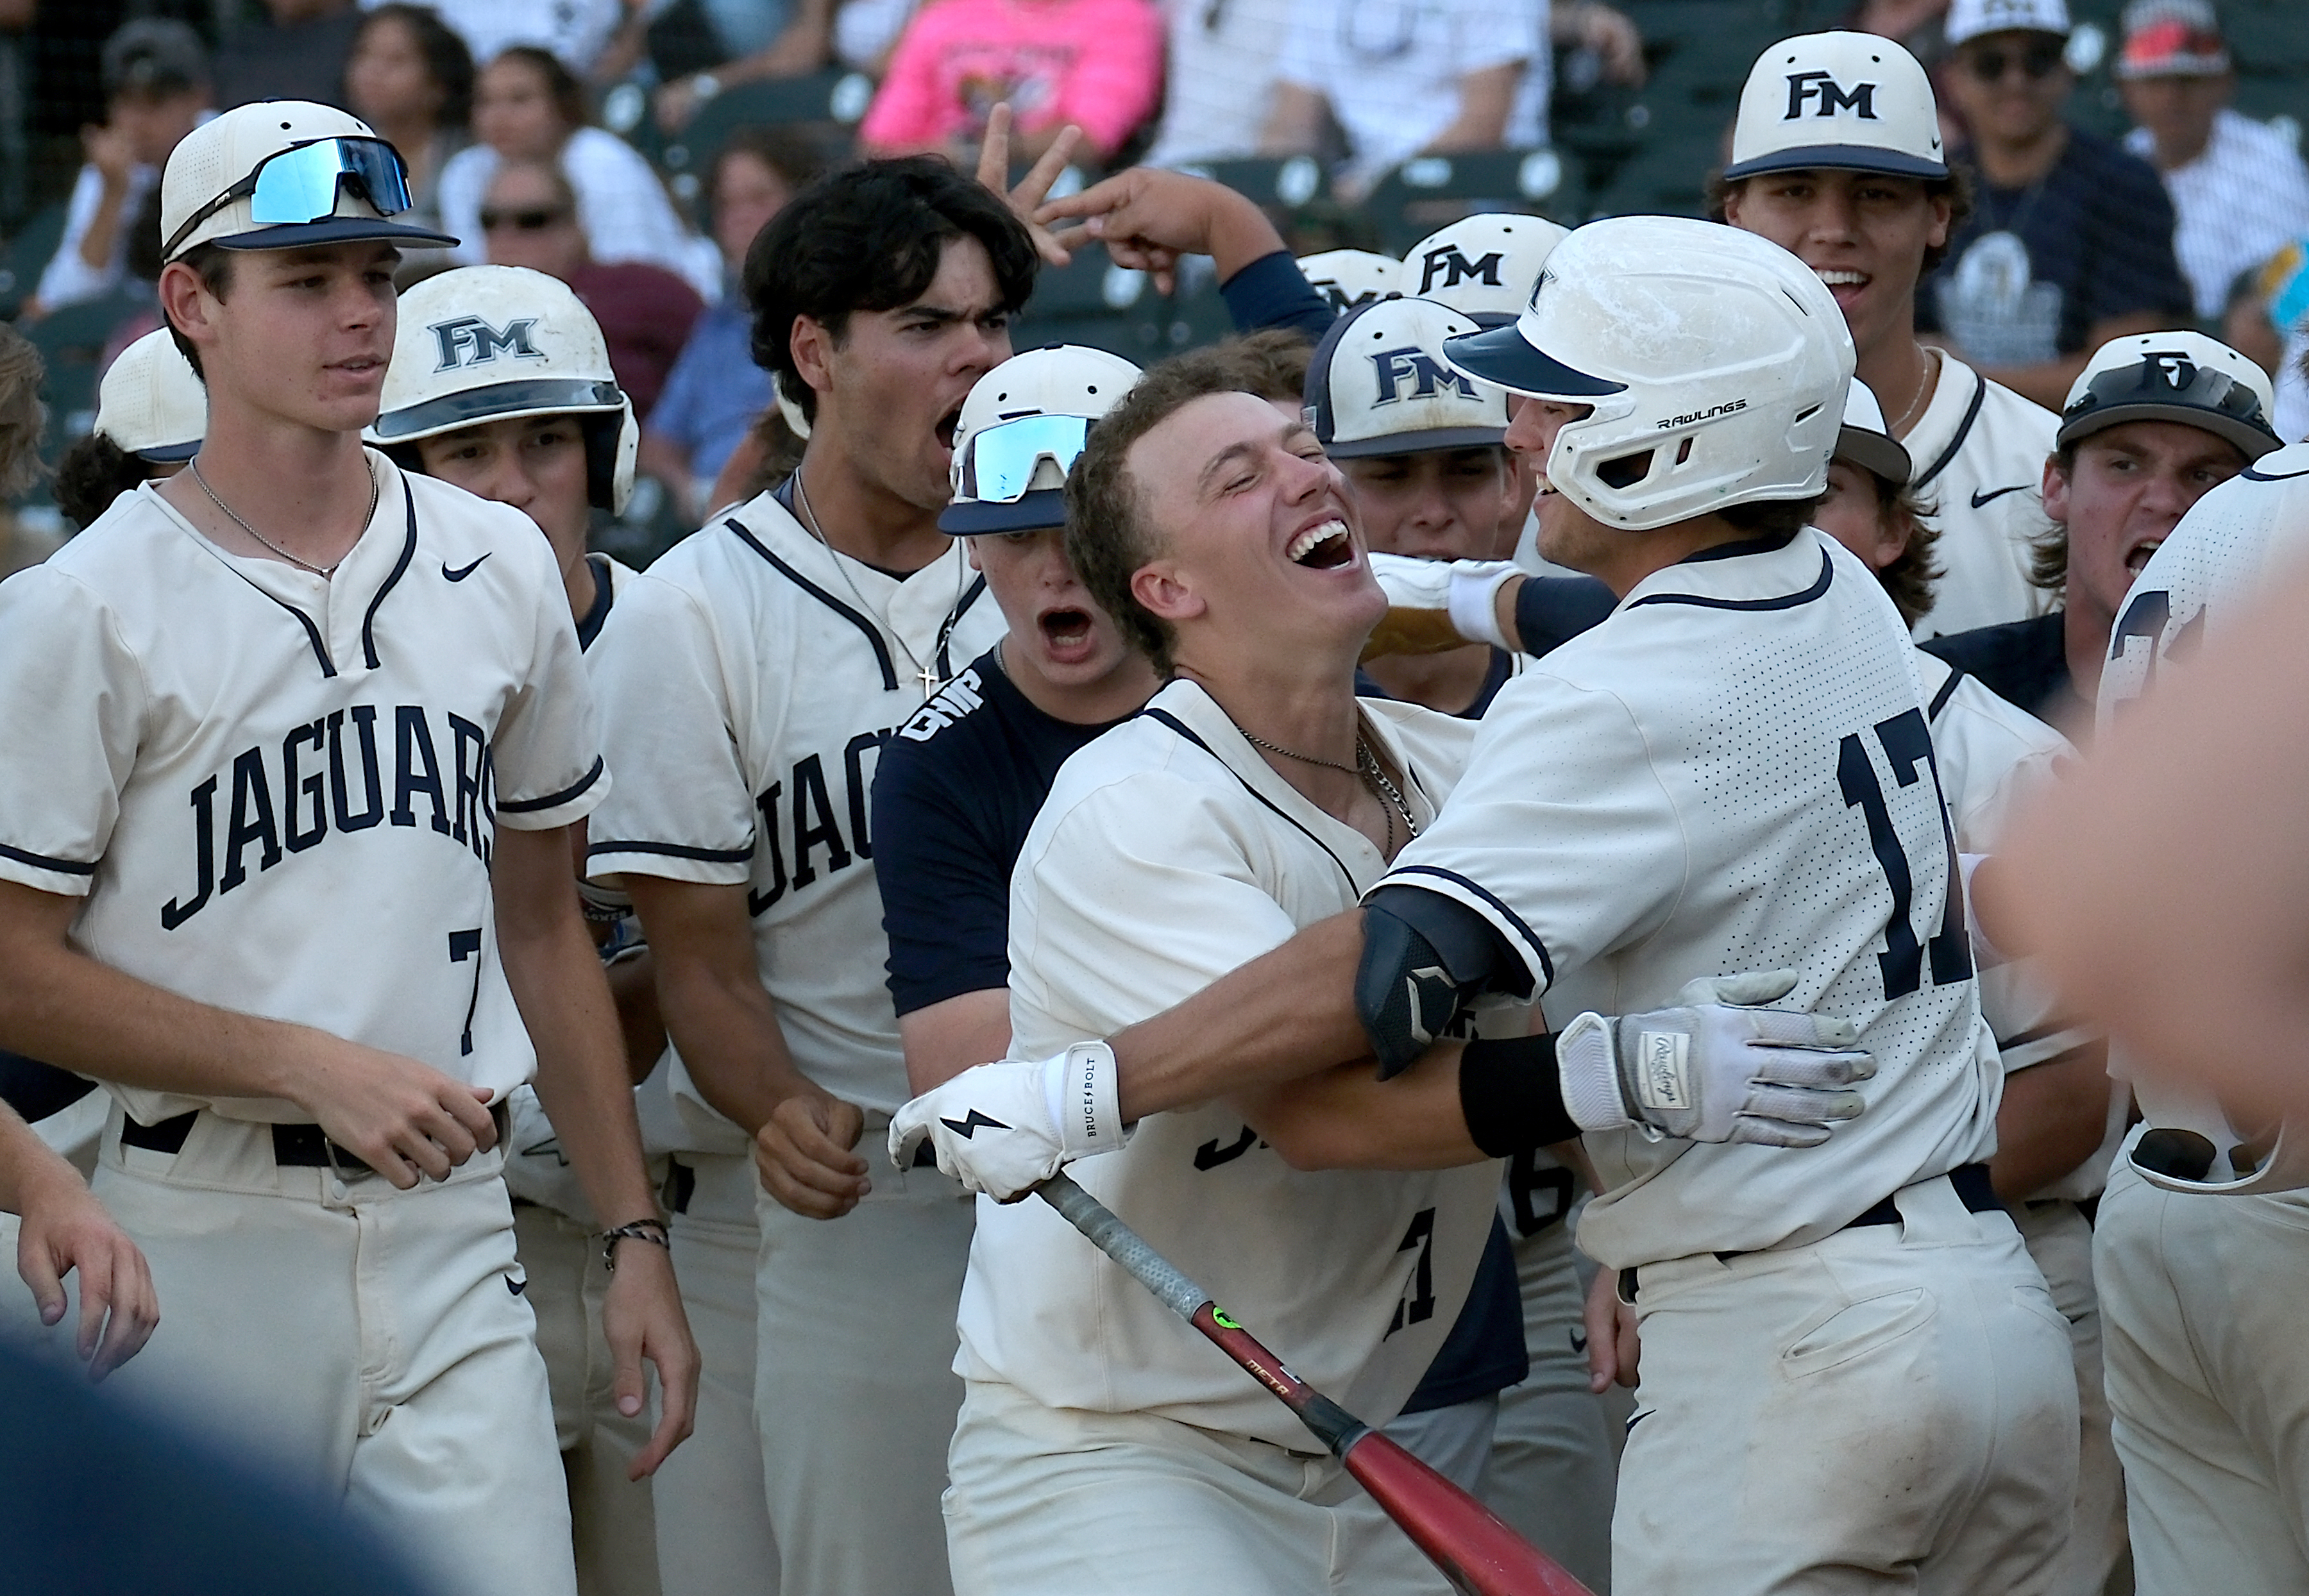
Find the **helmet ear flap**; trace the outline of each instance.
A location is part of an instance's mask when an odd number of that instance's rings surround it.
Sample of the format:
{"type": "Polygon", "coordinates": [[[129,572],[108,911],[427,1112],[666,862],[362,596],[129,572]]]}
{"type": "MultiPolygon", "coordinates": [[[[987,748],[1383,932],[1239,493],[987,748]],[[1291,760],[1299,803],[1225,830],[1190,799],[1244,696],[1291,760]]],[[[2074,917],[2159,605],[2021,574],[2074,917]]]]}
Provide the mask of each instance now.
{"type": "Polygon", "coordinates": [[[583,433],[587,456],[588,500],[595,507],[620,514],[629,500],[634,484],[640,432],[629,397],[623,397],[618,411],[587,414],[583,418],[583,433]]]}

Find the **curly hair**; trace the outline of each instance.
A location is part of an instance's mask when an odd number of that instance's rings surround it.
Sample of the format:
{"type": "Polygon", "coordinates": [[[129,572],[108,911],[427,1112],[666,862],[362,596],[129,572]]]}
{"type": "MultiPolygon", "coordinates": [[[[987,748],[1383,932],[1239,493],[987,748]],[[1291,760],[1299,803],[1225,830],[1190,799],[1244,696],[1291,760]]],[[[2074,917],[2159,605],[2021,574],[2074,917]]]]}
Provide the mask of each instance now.
{"type": "Polygon", "coordinates": [[[152,475],[145,462],[101,433],[91,433],[71,444],[56,466],[52,490],[58,508],[76,529],[84,531],[106,512],[121,494],[132,491],[152,475]]]}
{"type": "Polygon", "coordinates": [[[12,499],[31,486],[39,474],[39,446],[45,427],[46,410],[39,397],[46,369],[37,348],[11,324],[0,322],[0,499],[12,499]]]}
{"type": "Polygon", "coordinates": [[[432,6],[408,4],[403,0],[390,0],[363,13],[349,54],[357,53],[368,34],[385,21],[402,22],[424,61],[428,75],[441,92],[443,100],[435,116],[438,128],[464,129],[470,122],[476,74],[475,62],[462,38],[443,22],[432,6]]]}

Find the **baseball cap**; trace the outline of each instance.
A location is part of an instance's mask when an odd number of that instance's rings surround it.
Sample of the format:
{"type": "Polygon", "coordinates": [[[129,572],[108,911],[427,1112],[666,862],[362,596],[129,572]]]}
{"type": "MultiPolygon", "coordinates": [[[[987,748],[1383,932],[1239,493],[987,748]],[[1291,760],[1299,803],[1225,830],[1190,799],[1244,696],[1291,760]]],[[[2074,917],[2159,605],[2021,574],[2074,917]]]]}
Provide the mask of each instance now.
{"type": "Polygon", "coordinates": [[[1113,408],[1141,375],[1138,367],[1111,353],[1081,346],[1058,345],[1016,355],[981,377],[966,397],[957,419],[951,466],[952,500],[938,519],[940,530],[953,535],[1026,531],[1063,526],[1066,517],[1063,491],[1068,470],[1079,455],[1090,426],[1113,408]]]}
{"type": "Polygon", "coordinates": [[[199,451],[207,420],[205,388],[164,327],[136,339],[116,358],[100,383],[94,430],[130,454],[153,463],[182,462],[199,451]]]}
{"type": "Polygon", "coordinates": [[[267,100],[241,105],[187,134],[169,157],[160,185],[163,260],[173,261],[203,242],[236,249],[280,249],[356,241],[385,240],[417,246],[454,246],[454,237],[388,219],[411,208],[405,166],[397,151],[364,123],[344,111],[305,100],[267,100]]]}
{"type": "Polygon", "coordinates": [[[1864,33],[1833,31],[1790,38],[1770,47],[1754,63],[1743,91],[1725,180],[1735,180],[1764,173],[1812,168],[1860,170],[1928,179],[1949,177],[1933,90],[1924,68],[1906,48],[1892,40],[1864,33]]]}
{"type": "Polygon", "coordinates": [[[125,22],[104,41],[99,58],[100,81],[108,100],[126,92],[156,97],[206,89],[212,76],[208,53],[199,35],[185,22],[163,18],[142,18],[125,22]]]}
{"type": "Polygon", "coordinates": [[[1336,249],[1298,258],[1296,263],[1310,284],[1328,299],[1336,310],[1342,312],[1373,299],[1397,296],[1401,263],[1393,257],[1361,249],[1336,249]]]}
{"type": "Polygon", "coordinates": [[[2007,31],[2033,31],[2067,37],[2072,27],[2064,0],[1952,0],[1944,26],[1944,39],[1952,47],[1981,36],[2007,31]]]}
{"type": "Polygon", "coordinates": [[[2123,46],[2113,73],[2121,80],[2165,76],[2219,76],[2231,71],[2231,58],[2219,30],[2217,15],[2207,0],[2132,0],[2122,14],[2123,46]]]}
{"type": "Polygon", "coordinates": [[[2274,406],[2273,384],[2255,362],[2209,336],[2191,330],[2125,336],[2110,341],[2096,351],[2067,395],[2056,443],[2063,448],[2105,428],[2136,419],[2166,420],[2195,427],[2231,442],[2253,461],[2282,445],[2269,419],[2274,406]]]}
{"type": "Polygon", "coordinates": [[[1369,303],[1335,322],[1313,353],[1307,378],[1306,398],[1311,426],[1327,453],[1338,460],[1499,444],[1509,423],[1505,393],[1491,384],[1480,385],[1454,369],[1442,349],[1446,340],[1482,330],[1473,319],[1433,300],[1400,297],[1369,303]]]}
{"type": "Polygon", "coordinates": [[[1848,385],[1841,426],[1833,458],[1864,468],[1897,487],[1906,487],[1913,478],[1913,460],[1904,446],[1891,436],[1879,401],[1869,385],[1855,377],[1848,385]]]}
{"type": "Polygon", "coordinates": [[[1516,319],[1548,255],[1570,230],[1542,217],[1509,212],[1488,212],[1471,215],[1435,231],[1412,248],[1399,268],[1398,290],[1405,298],[1423,298],[1449,306],[1482,326],[1500,325],[1516,319]]]}

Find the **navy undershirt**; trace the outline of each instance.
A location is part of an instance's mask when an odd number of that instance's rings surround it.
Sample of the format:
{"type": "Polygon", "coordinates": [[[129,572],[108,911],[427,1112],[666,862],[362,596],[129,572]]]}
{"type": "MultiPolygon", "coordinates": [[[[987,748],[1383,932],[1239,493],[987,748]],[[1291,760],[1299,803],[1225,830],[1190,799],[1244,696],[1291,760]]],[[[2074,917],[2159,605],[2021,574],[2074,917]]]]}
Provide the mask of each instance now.
{"type": "Polygon", "coordinates": [[[2075,692],[2065,649],[2063,612],[2055,611],[2047,615],[1936,637],[1920,645],[1959,671],[1973,676],[1999,696],[2048,723],[2088,723],[2088,706],[2075,692]]]}

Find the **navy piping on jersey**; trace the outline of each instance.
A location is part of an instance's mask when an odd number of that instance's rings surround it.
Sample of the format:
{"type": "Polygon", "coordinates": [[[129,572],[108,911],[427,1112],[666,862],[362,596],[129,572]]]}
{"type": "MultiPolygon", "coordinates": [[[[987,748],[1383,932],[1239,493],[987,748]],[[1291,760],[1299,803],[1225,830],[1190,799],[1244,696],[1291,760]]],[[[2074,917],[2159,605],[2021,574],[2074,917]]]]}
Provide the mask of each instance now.
{"type": "Polygon", "coordinates": [[[1911,489],[1921,491],[1949,466],[1966,440],[1984,405],[1987,381],[1983,374],[1975,371],[1976,388],[1967,412],[1948,445],[1936,461],[1910,484],[1911,489]]]}
{"type": "Polygon", "coordinates": [[[1238,781],[1246,791],[1266,807],[1305,835],[1332,859],[1345,880],[1351,893],[1359,893],[1353,876],[1338,856],[1302,824],[1261,794],[1220,756],[1197,734],[1167,711],[1151,707],[1141,712],[1144,715],[1160,721],[1183,738],[1201,749],[1238,781]]]}
{"type": "Polygon", "coordinates": [[[1951,668],[1951,674],[1933,697],[1927,709],[1926,715],[1928,721],[1936,720],[1966,675],[1964,671],[1951,668]]]}
{"type": "Polygon", "coordinates": [[[0,857],[56,873],[75,876],[92,876],[97,866],[93,863],[79,863],[49,857],[0,843],[0,857]]]}
{"type": "Polygon", "coordinates": [[[398,561],[370,602],[364,618],[362,634],[365,660],[368,669],[380,669],[380,660],[376,649],[374,628],[378,611],[386,596],[395,588],[411,562],[417,544],[416,519],[412,493],[405,474],[403,487],[407,524],[404,544],[398,561]]]}
{"type": "Polygon", "coordinates": [[[298,619],[305,631],[315,657],[321,667],[324,678],[333,678],[337,673],[317,625],[310,617],[299,608],[272,594],[248,579],[246,575],[235,568],[233,572],[255,591],[298,619]]]}
{"type": "Polygon", "coordinates": [[[2263,473],[2250,464],[2239,474],[2248,480],[2266,482],[2289,480],[2309,476],[2309,470],[2282,473],[2263,473]]]}
{"type": "Polygon", "coordinates": [[[725,525],[766,562],[824,605],[851,622],[867,639],[873,650],[886,691],[896,691],[898,682],[890,651],[878,627],[851,607],[805,577],[756,539],[750,531],[733,517],[725,521],[725,525]]]}
{"type": "Polygon", "coordinates": [[[939,635],[936,663],[940,677],[950,678],[954,674],[950,660],[950,649],[952,634],[960,619],[984,592],[987,584],[982,574],[977,576],[953,609],[939,635]]]}
{"type": "Polygon", "coordinates": [[[1661,593],[1637,600],[1627,607],[1630,608],[1658,604],[1675,604],[1736,611],[1769,611],[1794,608],[1818,600],[1829,591],[1834,575],[1831,557],[1823,551],[1820,575],[1812,586],[1799,592],[1771,599],[1732,600],[1685,594],[1661,593]]]}
{"type": "Polygon", "coordinates": [[[706,862],[742,864],[750,861],[754,851],[751,848],[738,850],[715,850],[673,843],[611,840],[588,844],[588,858],[610,853],[630,852],[691,859],[706,862]]]}
{"type": "Polygon", "coordinates": [[[605,768],[604,759],[598,755],[592,766],[578,781],[561,791],[532,799],[521,800],[498,799],[495,807],[499,813],[532,813],[555,807],[575,799],[592,787],[601,777],[605,768]]]}
{"type": "Polygon", "coordinates": [[[1797,533],[1793,530],[1785,533],[1767,534],[1714,546],[1696,551],[1679,559],[1676,564],[1703,563],[1778,551],[1793,542],[1797,533]]]}
{"type": "Polygon", "coordinates": [[[576,621],[576,631],[582,652],[590,649],[605,623],[614,601],[614,584],[607,556],[590,554],[584,557],[595,582],[595,597],[586,614],[576,621]]]}
{"type": "Polygon", "coordinates": [[[1434,866],[1413,865],[1400,867],[1391,873],[1391,877],[1424,875],[1449,881],[1480,898],[1513,926],[1525,943],[1539,955],[1542,974],[1551,987],[1555,979],[1551,957],[1542,939],[1512,909],[1482,885],[1455,872],[1434,866]]]}

